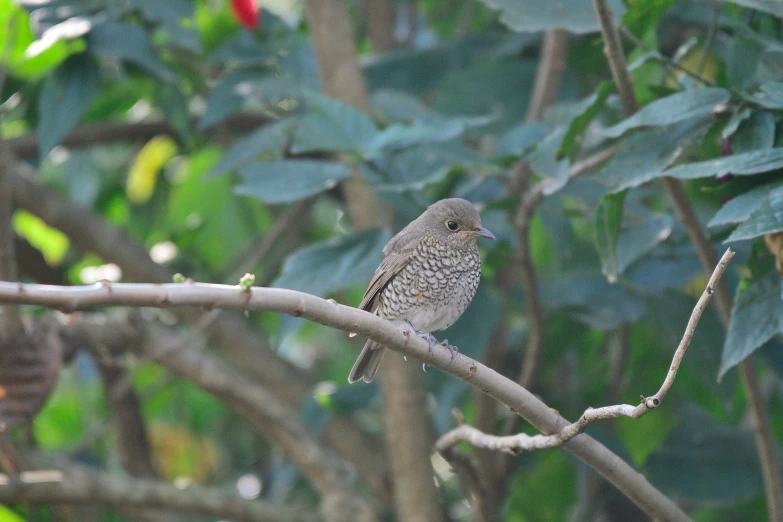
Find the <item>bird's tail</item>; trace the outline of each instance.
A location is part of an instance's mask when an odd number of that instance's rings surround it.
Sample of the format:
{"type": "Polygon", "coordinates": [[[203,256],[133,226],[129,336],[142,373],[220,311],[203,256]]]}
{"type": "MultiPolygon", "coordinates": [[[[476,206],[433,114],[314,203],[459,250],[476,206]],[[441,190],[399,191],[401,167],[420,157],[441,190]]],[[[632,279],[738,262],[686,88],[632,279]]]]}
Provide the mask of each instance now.
{"type": "Polygon", "coordinates": [[[385,347],[373,341],[368,340],[356,361],[349,375],[348,379],[349,383],[353,383],[363,379],[366,383],[370,383],[373,379],[375,375],[386,350],[385,347]]]}

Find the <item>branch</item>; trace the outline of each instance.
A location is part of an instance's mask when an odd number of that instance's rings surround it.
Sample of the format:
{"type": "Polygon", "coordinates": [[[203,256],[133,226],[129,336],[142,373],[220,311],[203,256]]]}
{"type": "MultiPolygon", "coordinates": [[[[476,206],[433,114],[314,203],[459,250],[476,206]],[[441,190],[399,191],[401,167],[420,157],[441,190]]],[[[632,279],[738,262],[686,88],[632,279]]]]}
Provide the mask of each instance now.
{"type": "MultiPolygon", "coordinates": [[[[13,163],[4,141],[0,135],[0,279],[12,281],[17,279],[14,234],[11,220],[13,211],[12,174],[13,163]]],[[[21,329],[21,321],[18,308],[14,306],[0,307],[0,340],[13,338],[21,329]]],[[[0,67],[0,71],[4,71],[4,68],[0,67]]]]}
{"type": "Polygon", "coordinates": [[[603,407],[595,409],[589,407],[577,421],[550,435],[539,435],[531,436],[522,433],[516,435],[500,437],[486,434],[470,426],[463,424],[441,437],[435,447],[441,452],[447,451],[460,442],[466,441],[477,447],[502,451],[515,455],[521,452],[558,447],[563,445],[586,430],[589,425],[595,421],[623,417],[637,419],[658,408],[673,384],[678,370],[692,339],[701,316],[709,303],[730,261],[736,253],[728,249],[717,265],[705,289],[692,312],[683,336],[675,353],[666,378],[657,393],[648,397],[642,397],[639,405],[635,406],[624,404],[603,407]]]}
{"type": "MultiPolygon", "coordinates": [[[[749,357],[739,364],[740,375],[744,386],[754,427],[754,436],[764,480],[769,520],[775,522],[783,522],[783,475],[777,453],[777,445],[771,429],[769,414],[760,389],[753,360],[749,357]]],[[[632,115],[639,107],[631,85],[632,81],[626,64],[617,29],[613,22],[606,0],[594,0],[595,9],[598,14],[605,43],[605,52],[625,108],[626,116],[632,115]]],[[[680,182],[672,178],[664,177],[662,183],[671,200],[679,219],[683,223],[698,254],[704,273],[709,273],[710,268],[714,265],[717,255],[680,182]]],[[[719,288],[716,302],[723,324],[728,327],[731,318],[732,300],[726,288],[719,288]]]]}
{"type": "MultiPolygon", "coordinates": [[[[83,125],[72,130],[59,144],[65,147],[72,148],[86,148],[118,141],[133,142],[145,142],[157,135],[161,134],[177,136],[177,131],[164,120],[154,120],[138,122],[112,121],[83,125]]],[[[216,125],[209,132],[218,132],[222,129],[227,129],[234,132],[245,133],[249,132],[274,120],[268,116],[255,114],[235,114],[216,125]]],[[[27,159],[37,157],[39,150],[39,140],[38,133],[34,133],[6,140],[9,148],[16,157],[27,159]]],[[[192,118],[190,124],[193,128],[197,125],[199,118],[192,118]]]]}
{"type": "MultiPolygon", "coordinates": [[[[255,287],[246,292],[239,287],[193,283],[169,284],[114,284],[108,283],[79,287],[66,287],[0,282],[0,302],[41,305],[69,311],[103,305],[166,307],[177,306],[212,306],[242,310],[262,310],[283,313],[349,332],[357,332],[401,354],[423,362],[452,375],[485,392],[522,416],[544,434],[555,434],[568,424],[562,417],[532,394],[512,381],[472,359],[458,353],[453,361],[448,350],[436,350],[430,354],[428,343],[423,339],[410,336],[406,329],[399,328],[387,321],[370,313],[304,293],[285,289],[255,287]]],[[[667,520],[688,520],[683,512],[629,465],[593,438],[582,433],[566,443],[563,447],[602,475],[652,517],[667,520]]]]}
{"type": "Polygon", "coordinates": [[[630,115],[636,112],[639,108],[633,87],[633,79],[628,69],[619,33],[613,21],[613,14],[605,0],[593,0],[595,9],[601,26],[601,31],[605,42],[604,51],[624,107],[626,115],[630,115]]]}
{"type": "Polygon", "coordinates": [[[36,504],[98,504],[114,506],[120,508],[162,508],[215,517],[252,522],[315,522],[320,519],[317,515],[298,509],[279,507],[260,500],[249,501],[216,489],[191,486],[184,489],[158,481],[135,479],[102,473],[75,466],[63,471],[48,471],[24,472],[17,479],[0,474],[0,503],[26,502],[36,504]]]}
{"type": "MultiPolygon", "coordinates": [[[[13,179],[14,203],[39,217],[49,225],[64,232],[78,248],[98,254],[102,259],[120,266],[124,276],[132,280],[155,282],[171,282],[174,273],[151,260],[143,245],[131,238],[123,231],[89,210],[68,201],[55,191],[42,185],[29,165],[17,161],[13,179]]],[[[290,404],[298,405],[310,395],[314,382],[299,369],[277,355],[270,347],[266,339],[242,317],[236,314],[222,314],[205,331],[208,340],[216,345],[238,366],[252,373],[256,381],[273,391],[290,404]]],[[[387,462],[376,438],[370,437],[349,419],[333,418],[322,429],[327,441],[355,466],[358,472],[381,498],[390,499],[387,477],[387,462]]],[[[182,320],[191,324],[199,324],[203,314],[194,309],[175,309],[174,313],[182,320]]]]}

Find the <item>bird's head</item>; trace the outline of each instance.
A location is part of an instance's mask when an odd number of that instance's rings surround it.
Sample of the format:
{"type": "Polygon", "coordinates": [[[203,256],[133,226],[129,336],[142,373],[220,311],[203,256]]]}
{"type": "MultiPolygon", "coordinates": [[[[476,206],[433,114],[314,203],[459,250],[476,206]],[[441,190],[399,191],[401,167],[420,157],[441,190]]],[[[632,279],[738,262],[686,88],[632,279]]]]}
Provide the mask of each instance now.
{"type": "Polygon", "coordinates": [[[421,217],[425,226],[432,235],[444,239],[449,242],[460,244],[474,244],[479,237],[483,237],[495,240],[495,235],[490,231],[482,226],[480,216],[474,205],[464,199],[456,198],[442,199],[430,206],[421,217]]]}

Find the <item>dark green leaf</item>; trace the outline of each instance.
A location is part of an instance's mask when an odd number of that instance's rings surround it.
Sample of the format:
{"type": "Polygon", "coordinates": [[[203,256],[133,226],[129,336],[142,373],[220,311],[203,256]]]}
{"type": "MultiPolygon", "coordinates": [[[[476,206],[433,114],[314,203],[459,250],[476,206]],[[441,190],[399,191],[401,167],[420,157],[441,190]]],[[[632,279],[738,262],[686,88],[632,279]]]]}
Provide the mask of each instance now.
{"type": "Polygon", "coordinates": [[[776,182],[757,187],[735,197],[724,204],[723,206],[708,223],[708,227],[713,227],[721,225],[739,223],[748,219],[752,213],[756,211],[767,198],[769,194],[779,188],[783,187],[783,182],[776,182]]]}
{"type": "Polygon", "coordinates": [[[192,139],[193,135],[190,125],[190,118],[187,104],[187,100],[181,90],[174,84],[163,86],[163,94],[161,103],[166,119],[176,131],[179,138],[186,143],[190,143],[192,139]]]}
{"type": "Polygon", "coordinates": [[[569,168],[569,160],[557,160],[558,149],[566,132],[566,127],[562,126],[557,128],[545,138],[539,142],[534,151],[530,153],[529,158],[530,166],[535,173],[549,181],[545,194],[549,195],[555,192],[564,186],[568,182],[569,168]]]}
{"type": "Polygon", "coordinates": [[[298,120],[292,116],[272,123],[265,124],[247,136],[235,142],[233,146],[223,155],[221,159],[212,169],[207,177],[212,177],[234,171],[253,160],[263,155],[270,155],[272,160],[280,157],[286,144],[290,138],[291,131],[297,124],[298,120]]]}
{"type": "Polygon", "coordinates": [[[685,414],[692,418],[684,425],[677,428],[667,437],[662,446],[650,455],[645,465],[646,473],[651,482],[660,488],[663,493],[687,500],[696,501],[730,502],[763,494],[764,488],[752,432],[732,426],[716,424],[703,413],[699,412],[692,416],[690,412],[685,414]]]}
{"type": "Polygon", "coordinates": [[[367,230],[360,232],[339,236],[322,242],[309,245],[291,254],[284,262],[281,275],[274,281],[273,286],[303,291],[321,296],[367,282],[372,276],[382,259],[382,249],[392,236],[388,230],[367,230]]]}
{"type": "Polygon", "coordinates": [[[731,317],[729,328],[723,350],[721,367],[719,373],[719,378],[732,368],[743,360],[780,331],[780,319],[783,315],[783,301],[781,297],[781,276],[773,270],[759,279],[752,281],[745,288],[741,286],[736,297],[731,317]]]}
{"type": "Polygon", "coordinates": [[[609,96],[614,90],[614,82],[602,82],[598,87],[595,94],[591,96],[586,100],[587,106],[581,113],[572,119],[558,151],[557,159],[570,158],[575,153],[588,126],[602,111],[609,96]]]}
{"type": "Polygon", "coordinates": [[[164,1],[158,0],[132,0],[134,5],[142,11],[144,17],[154,21],[168,23],[176,23],[185,18],[191,18],[193,15],[193,5],[187,0],[168,0],[164,1]]]}
{"type": "Polygon", "coordinates": [[[243,180],[242,184],[236,187],[235,192],[240,195],[252,196],[267,203],[284,203],[300,200],[336,186],[340,181],[350,176],[350,170],[342,164],[322,161],[293,159],[285,160],[250,163],[240,168],[239,173],[243,180]]]}
{"type": "Polygon", "coordinates": [[[400,124],[393,124],[375,135],[364,145],[363,156],[368,159],[376,158],[383,152],[431,143],[451,141],[465,133],[469,128],[483,126],[490,122],[492,118],[482,117],[467,117],[461,118],[457,117],[428,122],[417,121],[410,125],[400,124]]]}
{"type": "Polygon", "coordinates": [[[726,241],[734,241],[752,239],[759,236],[783,231],[783,187],[778,187],[761,200],[761,203],[744,222],[737,227],[726,241]]]}
{"type": "Polygon", "coordinates": [[[750,98],[752,100],[766,108],[771,109],[783,109],[783,82],[769,82],[760,86],[760,91],[750,98]]]}
{"type": "Polygon", "coordinates": [[[377,134],[376,126],[370,118],[360,111],[338,100],[313,92],[305,92],[304,97],[310,111],[305,115],[296,131],[291,149],[295,153],[301,153],[321,151],[349,151],[360,152],[377,134]]]}
{"type": "Polygon", "coordinates": [[[772,149],[761,150],[704,161],[679,165],[662,173],[664,175],[681,179],[692,179],[708,177],[719,177],[730,173],[736,175],[746,175],[757,174],[783,168],[783,148],[776,148],[772,149]]]}
{"type": "MultiPolygon", "coordinates": [[[[561,0],[554,2],[543,0],[482,0],[488,7],[501,11],[500,21],[513,30],[520,32],[538,32],[556,29],[563,29],[573,33],[580,34],[596,32],[600,30],[599,22],[592,3],[581,0],[561,0]]],[[[618,0],[609,0],[608,4],[615,18],[617,24],[625,11],[623,3],[618,0]]]]}
{"type": "Polygon", "coordinates": [[[735,88],[742,89],[754,83],[762,51],[761,45],[753,40],[745,38],[741,36],[737,36],[729,42],[729,49],[726,74],[730,85],[735,88]]]}
{"type": "Polygon", "coordinates": [[[745,121],[740,125],[732,140],[732,149],[734,154],[738,154],[763,149],[773,148],[775,136],[775,118],[769,111],[756,111],[745,121]]]}
{"type": "Polygon", "coordinates": [[[625,197],[628,191],[623,191],[618,193],[608,194],[601,198],[595,216],[595,241],[602,264],[602,272],[610,282],[615,283],[619,274],[616,247],[622,223],[625,197]]]}
{"type": "Polygon", "coordinates": [[[400,90],[386,89],[380,89],[372,93],[371,98],[371,102],[376,112],[381,115],[381,119],[388,121],[405,121],[428,120],[435,120],[444,117],[423,103],[416,97],[410,94],[400,90]]]}
{"type": "Polygon", "coordinates": [[[708,87],[700,89],[693,89],[673,94],[655,101],[644,107],[632,116],[613,126],[603,130],[602,134],[609,137],[617,137],[634,128],[649,126],[664,126],[696,118],[708,116],[715,107],[728,101],[731,95],[724,89],[708,87]]]}
{"type": "Polygon", "coordinates": [[[60,142],[76,124],[94,101],[99,91],[98,66],[95,62],[84,55],[78,55],[70,58],[50,77],[46,79],[40,93],[38,103],[40,114],[39,130],[40,134],[39,152],[41,157],[46,156],[52,148],[60,142]]]}
{"type": "Polygon", "coordinates": [[[500,137],[494,151],[496,157],[521,156],[526,150],[534,145],[547,136],[547,128],[545,124],[537,122],[531,123],[523,123],[514,127],[500,137]]]}
{"type": "Polygon", "coordinates": [[[148,35],[141,27],[113,21],[105,21],[94,26],[87,36],[90,49],[100,55],[130,61],[143,68],[160,79],[167,82],[174,80],[174,75],[158,58],[150,42],[148,35]]]}
{"type": "Polygon", "coordinates": [[[268,77],[268,71],[261,69],[244,69],[225,75],[212,90],[209,97],[206,110],[199,124],[199,129],[203,130],[224,119],[239,109],[245,100],[249,98],[258,88],[258,83],[268,77]]]}
{"type": "Polygon", "coordinates": [[[674,222],[670,215],[648,215],[644,221],[633,226],[624,226],[617,239],[616,251],[617,273],[622,274],[628,267],[670,236],[674,222]]]}
{"type": "Polygon", "coordinates": [[[654,128],[638,132],[626,139],[620,147],[615,157],[603,167],[598,175],[598,179],[615,191],[635,187],[663,175],[664,169],[670,165],[680,154],[684,143],[700,135],[704,131],[709,120],[705,118],[695,118],[671,126],[654,128]]]}
{"type": "Polygon", "coordinates": [[[749,107],[746,107],[734,113],[731,117],[721,133],[721,137],[724,139],[728,138],[734,135],[742,122],[751,116],[752,112],[749,107]]]}
{"type": "Polygon", "coordinates": [[[751,9],[756,9],[779,17],[783,17],[783,3],[778,0],[728,0],[729,2],[751,9]]]}

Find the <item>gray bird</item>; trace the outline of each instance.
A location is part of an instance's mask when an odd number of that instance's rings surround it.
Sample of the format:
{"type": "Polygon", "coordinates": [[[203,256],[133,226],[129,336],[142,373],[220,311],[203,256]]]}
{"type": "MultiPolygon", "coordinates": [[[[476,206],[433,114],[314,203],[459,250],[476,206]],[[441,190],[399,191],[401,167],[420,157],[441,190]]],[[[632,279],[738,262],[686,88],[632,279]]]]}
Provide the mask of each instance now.
{"type": "MultiPolygon", "coordinates": [[[[359,307],[394,323],[427,340],[431,352],[436,341],[431,332],[446,329],[461,316],[473,298],[479,284],[481,263],[477,243],[479,237],[495,239],[494,235],[481,225],[479,213],[471,203],[462,199],[455,198],[441,200],[430,206],[424,213],[393,237],[383,249],[384,258],[374,275],[359,307]]],[[[387,348],[369,339],[351,370],[348,380],[353,383],[362,379],[369,384],[374,377],[387,348]]],[[[444,341],[442,345],[449,348],[454,359],[456,348],[444,341]]]]}

